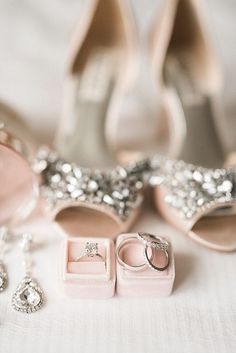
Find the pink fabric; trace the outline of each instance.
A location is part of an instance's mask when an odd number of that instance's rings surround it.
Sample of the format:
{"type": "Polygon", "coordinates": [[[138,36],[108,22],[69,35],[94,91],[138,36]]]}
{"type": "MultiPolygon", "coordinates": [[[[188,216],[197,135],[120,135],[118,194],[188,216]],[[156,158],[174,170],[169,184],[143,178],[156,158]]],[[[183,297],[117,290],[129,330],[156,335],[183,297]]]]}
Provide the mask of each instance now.
{"type": "Polygon", "coordinates": [[[34,180],[29,164],[23,159],[21,155],[4,145],[0,145],[0,210],[1,208],[0,217],[0,224],[5,224],[13,220],[16,216],[19,211],[22,215],[25,211],[27,214],[27,208],[34,198],[34,180]]]}

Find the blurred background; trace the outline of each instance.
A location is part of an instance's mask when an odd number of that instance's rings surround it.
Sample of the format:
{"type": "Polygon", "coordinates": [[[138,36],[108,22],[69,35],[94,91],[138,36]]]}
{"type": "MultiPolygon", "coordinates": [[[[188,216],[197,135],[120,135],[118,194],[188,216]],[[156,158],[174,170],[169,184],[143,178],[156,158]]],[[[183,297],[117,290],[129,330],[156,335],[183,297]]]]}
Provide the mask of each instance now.
{"type": "MultiPolygon", "coordinates": [[[[62,105],[63,89],[63,80],[66,67],[67,53],[73,30],[83,12],[82,11],[86,0],[0,0],[0,98],[8,103],[20,112],[29,123],[38,138],[43,142],[50,141],[53,135],[54,128],[58,121],[62,105]]],[[[229,150],[236,149],[236,64],[236,45],[235,41],[236,25],[236,0],[205,0],[206,10],[206,16],[208,24],[223,72],[225,83],[223,94],[224,106],[227,119],[225,126],[225,139],[229,150]]],[[[147,45],[149,28],[163,0],[133,0],[132,2],[140,31],[140,35],[144,49],[147,45]]],[[[145,87],[146,96],[148,99],[149,80],[145,79],[145,87]]],[[[134,91],[135,96],[142,94],[143,89],[134,91]]],[[[143,104],[148,108],[149,100],[143,98],[143,104]]]]}

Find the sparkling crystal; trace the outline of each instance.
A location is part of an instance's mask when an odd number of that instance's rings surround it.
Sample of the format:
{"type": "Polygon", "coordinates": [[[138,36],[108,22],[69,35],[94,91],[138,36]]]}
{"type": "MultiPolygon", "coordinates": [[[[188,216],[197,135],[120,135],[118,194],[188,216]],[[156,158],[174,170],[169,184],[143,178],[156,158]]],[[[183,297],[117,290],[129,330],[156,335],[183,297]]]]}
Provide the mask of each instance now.
{"type": "Polygon", "coordinates": [[[47,168],[47,164],[46,160],[39,160],[41,161],[36,161],[33,165],[32,167],[34,172],[37,174],[41,173],[43,171],[47,168]]]}
{"type": "Polygon", "coordinates": [[[122,194],[124,197],[128,197],[130,193],[130,192],[128,188],[126,188],[122,190],[122,194]]]}
{"type": "Polygon", "coordinates": [[[67,191],[71,193],[76,189],[76,186],[72,185],[73,184],[68,184],[67,187],[67,191]]]}
{"type": "Polygon", "coordinates": [[[72,192],[71,191],[71,196],[74,200],[75,199],[81,196],[82,194],[83,196],[83,191],[81,189],[77,189],[72,192]]]}
{"type": "Polygon", "coordinates": [[[29,251],[32,245],[33,241],[33,237],[31,233],[24,233],[22,236],[22,238],[20,242],[20,246],[24,252],[29,251]]]}
{"type": "Polygon", "coordinates": [[[149,181],[150,185],[154,187],[155,186],[157,186],[161,185],[164,179],[162,176],[156,175],[154,175],[150,177],[149,181]]]}
{"type": "Polygon", "coordinates": [[[74,167],[73,170],[75,177],[79,179],[82,177],[82,172],[80,168],[76,167],[74,167]]]}
{"type": "Polygon", "coordinates": [[[99,186],[98,187],[98,183],[96,181],[92,180],[91,179],[88,183],[87,187],[88,189],[88,191],[93,192],[97,191],[99,186]]]}
{"type": "Polygon", "coordinates": [[[40,303],[40,299],[41,299],[39,294],[35,289],[28,287],[30,288],[26,288],[20,295],[20,299],[24,302],[25,301],[27,305],[34,306],[38,305],[40,303]]]}
{"type": "Polygon", "coordinates": [[[142,180],[141,182],[140,180],[136,182],[135,186],[137,190],[141,190],[143,187],[144,186],[142,180]]]}
{"type": "MultiPolygon", "coordinates": [[[[91,170],[79,167],[72,163],[71,164],[61,159],[57,156],[49,161],[49,155],[54,154],[49,150],[43,157],[47,164],[47,168],[42,173],[43,180],[42,191],[42,195],[53,208],[58,203],[67,200],[76,200],[85,201],[91,203],[98,203],[110,208],[116,215],[123,219],[128,217],[135,207],[138,207],[137,201],[142,200],[138,196],[139,192],[144,186],[144,178],[143,173],[149,166],[149,162],[135,163],[126,167],[118,167],[114,170],[106,172],[98,170],[91,171],[91,170]],[[58,179],[60,175],[61,180],[58,179]]],[[[43,159],[38,155],[37,160],[39,161],[43,159]]]]}
{"type": "Polygon", "coordinates": [[[106,204],[113,205],[114,204],[114,200],[113,199],[110,195],[107,194],[103,196],[103,200],[106,204]]]}
{"type": "Polygon", "coordinates": [[[74,177],[70,175],[69,174],[66,178],[66,181],[70,184],[74,186],[77,186],[78,184],[78,180],[74,177]]]}
{"type": "Polygon", "coordinates": [[[3,265],[0,265],[0,292],[1,292],[6,288],[7,284],[7,275],[6,273],[3,265]]]}
{"type": "Polygon", "coordinates": [[[58,156],[56,152],[54,151],[50,151],[50,153],[49,153],[47,158],[50,163],[53,163],[57,160],[58,156]]]}
{"type": "Polygon", "coordinates": [[[211,182],[212,178],[210,173],[205,173],[204,176],[204,181],[207,183],[211,182]]]}
{"type": "Polygon", "coordinates": [[[87,256],[92,257],[96,256],[98,253],[98,243],[88,242],[87,242],[85,247],[85,251],[87,256]]]}
{"type": "Polygon", "coordinates": [[[217,187],[217,189],[219,192],[226,193],[231,191],[233,187],[233,185],[231,181],[227,180],[223,181],[223,183],[217,187]]]}
{"type": "Polygon", "coordinates": [[[191,192],[190,190],[190,196],[191,198],[195,198],[197,194],[196,190],[192,190],[191,192]]]}
{"type": "Polygon", "coordinates": [[[215,187],[214,186],[210,188],[206,191],[211,195],[212,195],[216,194],[216,190],[217,191],[215,187]]]}
{"type": "Polygon", "coordinates": [[[64,195],[65,194],[61,191],[59,190],[56,192],[56,196],[58,199],[62,199],[64,195]]]}
{"type": "Polygon", "coordinates": [[[216,184],[208,182],[204,182],[202,185],[202,188],[206,190],[210,190],[214,189],[216,192],[215,185],[216,184]]]}
{"type": "Polygon", "coordinates": [[[158,171],[164,181],[162,183],[169,192],[165,198],[165,201],[171,206],[179,210],[187,218],[191,218],[197,212],[204,210],[203,207],[211,208],[216,204],[223,203],[231,200],[236,200],[236,193],[234,193],[234,186],[231,180],[236,180],[236,170],[215,169],[215,170],[198,167],[180,161],[162,160],[158,167],[158,171]]]}
{"type": "Polygon", "coordinates": [[[118,167],[117,170],[119,174],[119,176],[123,179],[125,179],[127,176],[127,170],[126,172],[125,168],[121,167],[118,167]]]}
{"type": "Polygon", "coordinates": [[[202,174],[198,171],[194,171],[193,174],[193,179],[198,182],[201,183],[203,179],[203,178],[202,174]]]}
{"type": "Polygon", "coordinates": [[[25,277],[16,289],[15,293],[13,294],[12,301],[12,305],[15,310],[23,312],[30,313],[39,310],[43,303],[43,293],[41,289],[35,280],[29,277],[25,277]]]}
{"type": "Polygon", "coordinates": [[[115,190],[114,192],[113,190],[112,196],[117,199],[122,200],[124,196],[123,193],[118,192],[120,191],[115,190]]]}
{"type": "Polygon", "coordinates": [[[200,206],[202,206],[204,203],[204,198],[199,198],[197,201],[197,205],[200,206]]]}
{"type": "Polygon", "coordinates": [[[68,163],[64,163],[61,168],[64,173],[68,173],[71,172],[72,168],[70,164],[68,163]]]}
{"type": "Polygon", "coordinates": [[[51,178],[52,183],[58,183],[61,179],[61,178],[60,174],[56,173],[58,174],[54,174],[51,178]]]}
{"type": "Polygon", "coordinates": [[[184,175],[188,180],[189,178],[189,180],[193,178],[193,173],[189,170],[185,169],[187,170],[184,170],[184,175]]]}
{"type": "Polygon", "coordinates": [[[214,179],[218,179],[220,177],[221,173],[222,172],[218,169],[214,171],[213,175],[214,179]]]}

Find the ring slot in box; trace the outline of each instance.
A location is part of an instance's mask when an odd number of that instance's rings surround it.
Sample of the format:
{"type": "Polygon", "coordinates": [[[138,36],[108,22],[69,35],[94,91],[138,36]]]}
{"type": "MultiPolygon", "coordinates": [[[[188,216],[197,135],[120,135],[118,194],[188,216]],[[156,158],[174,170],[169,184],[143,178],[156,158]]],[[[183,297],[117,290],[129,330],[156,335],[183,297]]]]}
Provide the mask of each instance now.
{"type": "Polygon", "coordinates": [[[109,243],[98,240],[97,238],[95,242],[91,242],[87,240],[89,239],[84,240],[80,239],[80,242],[72,240],[67,242],[67,252],[68,256],[67,267],[67,273],[76,273],[79,275],[95,275],[100,277],[109,278],[110,269],[106,262],[110,255],[109,243]],[[86,247],[92,246],[96,243],[99,250],[99,254],[97,256],[95,253],[90,256],[84,254],[86,247]]]}
{"type": "MultiPolygon", "coordinates": [[[[117,261],[117,295],[125,297],[164,297],[170,295],[172,291],[174,282],[175,274],[174,256],[171,244],[168,251],[169,255],[169,265],[165,271],[157,271],[147,266],[145,269],[133,271],[126,269],[117,261]]],[[[145,261],[144,254],[145,245],[140,242],[141,245],[135,244],[124,249],[124,253],[120,256],[124,256],[124,260],[129,262],[130,265],[135,266],[145,261]]],[[[131,237],[137,236],[137,234],[121,234],[117,240],[117,248],[122,241],[131,237]]]]}
{"type": "Polygon", "coordinates": [[[114,243],[110,238],[82,237],[74,237],[66,237],[63,242],[63,265],[62,274],[65,293],[73,297],[84,298],[104,299],[112,297],[115,291],[116,271],[115,256],[114,243]]]}

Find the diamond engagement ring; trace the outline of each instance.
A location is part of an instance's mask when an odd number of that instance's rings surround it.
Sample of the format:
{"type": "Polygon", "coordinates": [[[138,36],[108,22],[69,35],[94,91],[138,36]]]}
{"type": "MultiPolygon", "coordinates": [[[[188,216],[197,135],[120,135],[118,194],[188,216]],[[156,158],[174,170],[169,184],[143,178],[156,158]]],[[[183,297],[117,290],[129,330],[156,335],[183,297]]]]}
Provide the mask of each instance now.
{"type": "Polygon", "coordinates": [[[104,261],[105,263],[105,261],[104,257],[100,254],[99,255],[98,248],[98,243],[90,242],[86,242],[85,246],[84,253],[75,259],[76,262],[81,260],[83,258],[91,258],[98,257],[104,261]]]}

